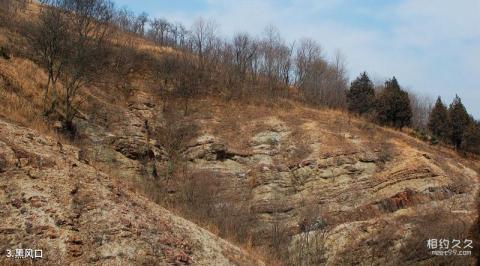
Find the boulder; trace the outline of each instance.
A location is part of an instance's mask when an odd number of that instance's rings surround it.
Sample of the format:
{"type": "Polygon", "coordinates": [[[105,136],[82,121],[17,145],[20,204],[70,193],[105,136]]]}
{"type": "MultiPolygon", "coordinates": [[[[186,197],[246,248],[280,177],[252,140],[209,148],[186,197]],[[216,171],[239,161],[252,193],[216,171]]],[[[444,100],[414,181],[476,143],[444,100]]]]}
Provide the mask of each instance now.
{"type": "Polygon", "coordinates": [[[378,157],[375,153],[371,152],[364,152],[359,155],[359,161],[362,162],[374,162],[378,161],[378,157]]]}

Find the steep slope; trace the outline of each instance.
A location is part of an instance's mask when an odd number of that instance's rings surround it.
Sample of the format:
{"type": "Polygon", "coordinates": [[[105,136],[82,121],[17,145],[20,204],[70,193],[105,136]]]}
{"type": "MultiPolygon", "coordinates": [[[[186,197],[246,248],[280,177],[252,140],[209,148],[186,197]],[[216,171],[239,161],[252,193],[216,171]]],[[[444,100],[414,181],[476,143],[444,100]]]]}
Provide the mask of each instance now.
{"type": "MultiPolygon", "coordinates": [[[[185,203],[182,199],[186,193],[194,198],[184,215],[195,220],[207,219],[220,226],[220,231],[236,233],[238,238],[250,238],[254,245],[283,253],[285,262],[297,265],[301,263],[313,264],[324,263],[335,265],[347,263],[359,263],[368,264],[372,261],[382,264],[459,261],[469,264],[475,258],[436,257],[430,254],[426,244],[427,239],[438,237],[465,239],[477,216],[476,206],[479,193],[479,161],[466,159],[441,146],[431,146],[403,133],[379,127],[337,111],[309,109],[295,104],[289,108],[272,108],[206,99],[192,104],[193,113],[184,118],[198,125],[197,137],[183,150],[188,162],[190,180],[171,182],[154,178],[153,173],[163,176],[168,166],[162,153],[162,144],[150,139],[146,125],[155,126],[155,116],[161,116],[160,106],[150,100],[147,91],[132,98],[129,107],[115,112],[105,110],[101,113],[120,116],[124,119],[109,130],[95,128],[96,145],[84,153],[86,157],[99,159],[104,168],[113,163],[117,175],[140,185],[150,184],[144,191],[152,197],[176,204],[185,203]],[[150,191],[154,183],[161,188],[150,191]]],[[[91,123],[83,121],[84,132],[92,132],[91,123]]]]}
{"type": "Polygon", "coordinates": [[[51,265],[83,265],[87,263],[100,265],[139,264],[151,265],[176,264],[221,265],[254,265],[262,264],[238,248],[219,238],[190,222],[175,215],[133,192],[121,183],[101,172],[84,161],[79,161],[77,148],[62,144],[52,138],[41,136],[38,132],[11,124],[0,119],[0,246],[2,252],[1,265],[21,261],[4,257],[7,249],[28,248],[43,250],[43,258],[39,262],[51,265]]]}

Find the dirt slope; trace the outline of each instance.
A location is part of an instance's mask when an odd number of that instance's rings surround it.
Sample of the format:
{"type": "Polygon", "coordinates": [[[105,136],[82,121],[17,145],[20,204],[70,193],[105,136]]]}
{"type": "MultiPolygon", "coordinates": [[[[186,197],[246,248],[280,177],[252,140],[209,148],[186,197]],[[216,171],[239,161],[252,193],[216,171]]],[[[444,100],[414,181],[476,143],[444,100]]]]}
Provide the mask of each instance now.
{"type": "Polygon", "coordinates": [[[2,265],[13,262],[2,253],[8,249],[25,248],[42,249],[45,257],[39,262],[51,265],[83,265],[87,264],[110,265],[130,264],[159,265],[175,263],[182,264],[193,263],[199,265],[256,265],[260,263],[241,250],[190,222],[175,215],[133,192],[122,184],[91,166],[78,158],[78,149],[68,145],[63,145],[51,138],[42,136],[38,132],[11,124],[0,119],[0,247],[2,254],[0,261],[2,265]]]}

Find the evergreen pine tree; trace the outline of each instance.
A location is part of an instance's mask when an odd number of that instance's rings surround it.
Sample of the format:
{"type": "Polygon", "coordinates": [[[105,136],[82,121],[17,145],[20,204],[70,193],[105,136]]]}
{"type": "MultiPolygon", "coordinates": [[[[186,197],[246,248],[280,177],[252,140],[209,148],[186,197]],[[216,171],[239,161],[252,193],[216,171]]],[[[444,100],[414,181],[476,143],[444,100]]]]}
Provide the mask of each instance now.
{"type": "Polygon", "coordinates": [[[473,118],[469,118],[471,119],[471,121],[467,127],[463,135],[461,147],[462,150],[474,153],[480,154],[480,123],[478,122],[474,122],[473,118]]]}
{"type": "Polygon", "coordinates": [[[428,123],[428,127],[432,135],[440,139],[441,140],[445,140],[448,135],[448,112],[447,108],[443,103],[440,96],[439,96],[430,114],[428,123]]]}
{"type": "Polygon", "coordinates": [[[363,114],[367,113],[372,110],[374,106],[375,96],[374,88],[373,84],[370,80],[366,72],[364,72],[352,82],[350,88],[347,92],[347,98],[348,110],[354,113],[363,114]]]}
{"type": "Polygon", "coordinates": [[[410,100],[407,92],[402,90],[399,85],[395,77],[390,80],[386,81],[385,85],[385,89],[381,92],[377,100],[376,105],[377,119],[380,124],[392,126],[399,128],[411,125],[411,120],[413,115],[412,110],[410,104],[410,100]]]}
{"type": "Polygon", "coordinates": [[[460,149],[465,131],[470,123],[470,118],[465,108],[460,99],[457,95],[449,107],[448,114],[448,128],[449,138],[450,142],[454,145],[456,149],[460,149]]]}

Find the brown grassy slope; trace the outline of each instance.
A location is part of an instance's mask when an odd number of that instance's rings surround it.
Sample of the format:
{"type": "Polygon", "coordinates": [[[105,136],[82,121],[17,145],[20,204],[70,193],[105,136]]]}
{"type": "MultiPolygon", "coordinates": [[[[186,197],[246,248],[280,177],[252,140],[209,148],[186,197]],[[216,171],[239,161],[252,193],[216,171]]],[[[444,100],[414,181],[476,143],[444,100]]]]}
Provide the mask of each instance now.
{"type": "MultiPolygon", "coordinates": [[[[28,5],[26,10],[13,13],[2,18],[0,29],[0,47],[6,47],[10,54],[10,61],[0,56],[0,90],[2,104],[0,108],[0,115],[9,121],[13,121],[51,135],[51,121],[47,121],[42,117],[43,105],[43,95],[47,82],[47,75],[45,70],[27,58],[34,52],[28,45],[29,41],[23,34],[24,21],[34,22],[40,11],[41,5],[34,1],[28,5]]],[[[171,48],[158,47],[151,42],[137,36],[123,33],[113,29],[109,40],[114,47],[121,49],[133,48],[142,58],[155,57],[162,54],[174,52],[171,48]]],[[[99,104],[112,104],[121,105],[126,103],[122,90],[118,92],[118,88],[112,88],[113,81],[111,75],[107,75],[94,86],[85,88],[80,93],[78,99],[82,100],[91,97],[96,97],[99,104]]],[[[145,81],[145,75],[148,75],[148,66],[135,65],[132,81],[135,90],[142,90],[152,87],[151,83],[145,81]],[[136,73],[145,73],[140,76],[136,73]]],[[[88,102],[80,106],[80,114],[90,107],[88,102]]],[[[57,92],[62,96],[62,85],[59,81],[57,92]]],[[[62,111],[59,106],[57,110],[61,115],[62,111]]]]}

